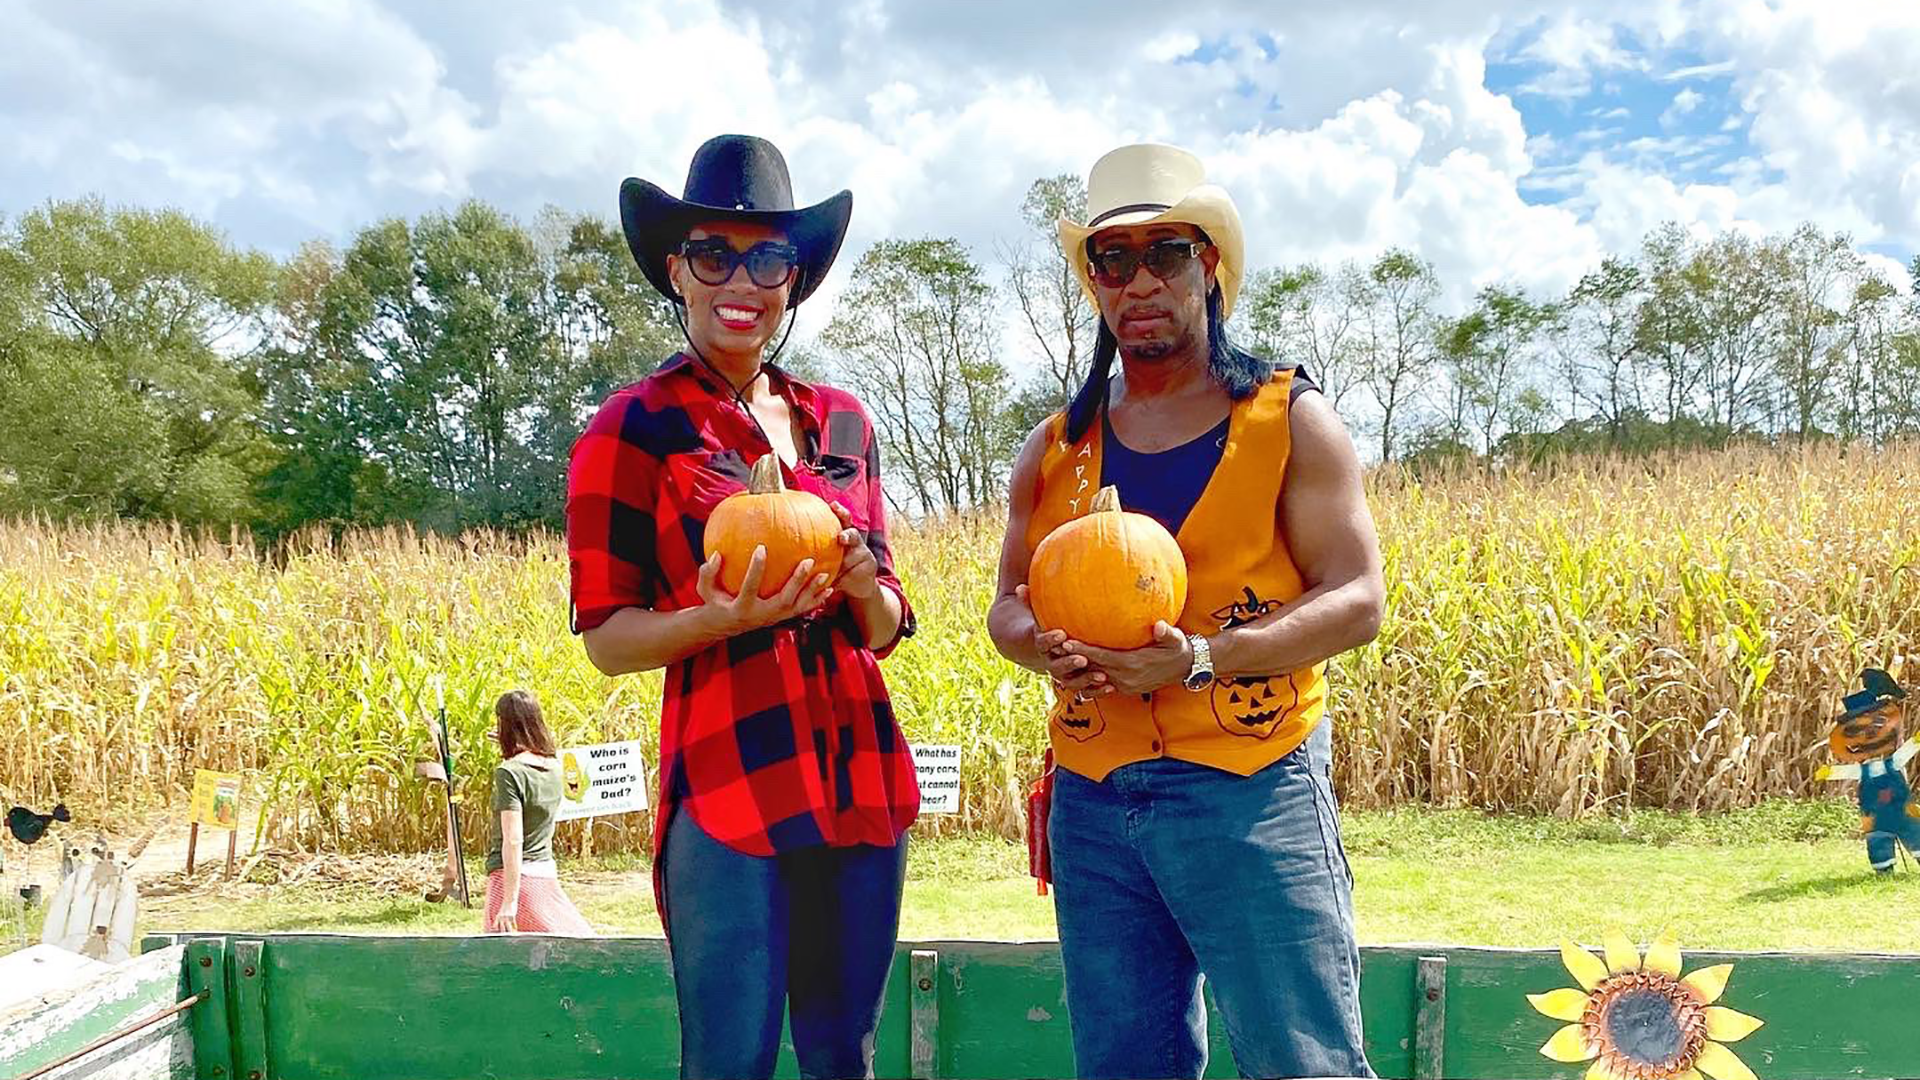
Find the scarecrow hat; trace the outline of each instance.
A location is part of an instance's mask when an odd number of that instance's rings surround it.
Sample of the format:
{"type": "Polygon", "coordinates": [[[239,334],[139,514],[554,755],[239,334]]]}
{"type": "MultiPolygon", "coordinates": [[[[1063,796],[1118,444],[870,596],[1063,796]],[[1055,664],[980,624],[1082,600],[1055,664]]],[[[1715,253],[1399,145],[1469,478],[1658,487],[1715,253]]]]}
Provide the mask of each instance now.
{"type": "Polygon", "coordinates": [[[682,197],[676,198],[652,182],[630,177],[622,183],[619,197],[622,225],[631,253],[651,284],[672,302],[683,303],[667,272],[667,257],[678,249],[691,230],[705,222],[735,220],[761,223],[783,231],[800,254],[797,275],[788,297],[788,308],[796,307],[816,289],[836,257],[851,218],[852,194],[845,190],[819,203],[796,210],[788,168],[780,151],[769,141],[752,136],[723,134],[704,143],[693,155],[682,197]]]}
{"type": "Polygon", "coordinates": [[[1244,236],[1237,208],[1225,190],[1207,182],[1201,160],[1186,150],[1163,144],[1132,144],[1108,152],[1095,163],[1088,176],[1087,220],[1084,224],[1061,218],[1057,227],[1064,252],[1089,301],[1098,307],[1090,276],[1086,241],[1104,227],[1183,222],[1201,228],[1221,255],[1215,274],[1222,292],[1222,318],[1230,317],[1244,274],[1244,236]]]}
{"type": "Polygon", "coordinates": [[[1838,719],[1842,721],[1869,713],[1891,700],[1903,700],[1907,694],[1888,673],[1880,669],[1868,668],[1862,671],[1863,690],[1846,696],[1843,701],[1845,712],[1838,719]]]}

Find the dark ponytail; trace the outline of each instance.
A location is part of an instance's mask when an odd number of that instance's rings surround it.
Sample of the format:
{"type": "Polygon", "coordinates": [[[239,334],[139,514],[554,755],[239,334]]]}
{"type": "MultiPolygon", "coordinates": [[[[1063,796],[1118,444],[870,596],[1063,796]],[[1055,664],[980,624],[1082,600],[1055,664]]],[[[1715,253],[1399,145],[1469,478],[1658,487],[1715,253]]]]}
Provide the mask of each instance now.
{"type": "MultiPolygon", "coordinates": [[[[1206,298],[1208,371],[1236,402],[1251,397],[1270,377],[1275,367],[1274,363],[1237,347],[1229,340],[1222,315],[1223,293],[1217,283],[1206,298]]],[[[1066,442],[1076,442],[1084,436],[1108,400],[1112,363],[1118,351],[1117,341],[1102,315],[1097,320],[1097,333],[1088,378],[1076,393],[1067,410],[1066,442]]]]}
{"type": "Polygon", "coordinates": [[[1273,361],[1255,355],[1234,345],[1228,338],[1222,313],[1223,298],[1221,289],[1217,285],[1209,294],[1207,302],[1208,332],[1208,363],[1210,373],[1236,402],[1251,397],[1271,376],[1276,366],[1273,361]]]}
{"type": "Polygon", "coordinates": [[[1087,379],[1076,393],[1068,408],[1066,438],[1069,443],[1076,442],[1084,436],[1098,413],[1105,406],[1109,392],[1112,364],[1117,352],[1117,340],[1102,316],[1098,316],[1096,338],[1087,379]]]}

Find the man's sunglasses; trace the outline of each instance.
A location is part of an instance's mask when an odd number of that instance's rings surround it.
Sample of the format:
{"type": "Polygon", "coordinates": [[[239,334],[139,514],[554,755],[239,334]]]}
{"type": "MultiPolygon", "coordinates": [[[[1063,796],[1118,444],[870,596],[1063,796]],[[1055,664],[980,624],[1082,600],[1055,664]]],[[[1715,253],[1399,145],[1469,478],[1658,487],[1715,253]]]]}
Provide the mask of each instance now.
{"type": "Polygon", "coordinates": [[[1151,274],[1162,281],[1167,281],[1183,271],[1188,263],[1198,257],[1206,242],[1184,239],[1164,239],[1150,243],[1143,249],[1119,247],[1090,251],[1089,258],[1093,278],[1106,288],[1120,288],[1132,281],[1143,262],[1151,274]]]}
{"type": "Polygon", "coordinates": [[[776,288],[791,279],[797,265],[798,250],[791,244],[768,241],[759,242],[745,252],[738,251],[724,238],[714,237],[683,242],[680,251],[696,279],[709,286],[721,286],[730,281],[738,267],[744,264],[753,283],[761,288],[776,288]]]}

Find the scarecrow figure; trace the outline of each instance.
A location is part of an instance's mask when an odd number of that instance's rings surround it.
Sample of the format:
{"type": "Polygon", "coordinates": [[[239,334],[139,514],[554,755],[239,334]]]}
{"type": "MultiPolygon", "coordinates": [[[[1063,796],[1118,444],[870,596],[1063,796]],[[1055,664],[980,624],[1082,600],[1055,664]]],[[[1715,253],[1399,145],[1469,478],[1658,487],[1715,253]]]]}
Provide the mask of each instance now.
{"type": "Polygon", "coordinates": [[[1844,698],[1845,712],[1837,718],[1828,743],[1840,764],[1823,766],[1815,773],[1815,780],[1858,780],[1860,808],[1869,861],[1876,873],[1890,873],[1894,866],[1898,841],[1911,853],[1920,854],[1920,802],[1916,802],[1904,772],[1907,763],[1920,753],[1920,733],[1903,743],[1900,738],[1906,693],[1885,671],[1869,668],[1862,672],[1863,690],[1844,698]]]}

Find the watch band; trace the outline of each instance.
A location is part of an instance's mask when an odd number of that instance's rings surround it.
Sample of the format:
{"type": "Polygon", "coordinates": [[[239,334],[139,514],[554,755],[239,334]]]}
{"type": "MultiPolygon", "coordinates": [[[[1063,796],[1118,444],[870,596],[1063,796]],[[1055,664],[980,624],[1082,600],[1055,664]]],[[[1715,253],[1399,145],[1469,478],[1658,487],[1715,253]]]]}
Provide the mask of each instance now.
{"type": "Polygon", "coordinates": [[[1208,685],[1214,678],[1210,642],[1204,635],[1187,635],[1193,654],[1192,666],[1184,684],[1191,690],[1198,690],[1208,685]]]}

